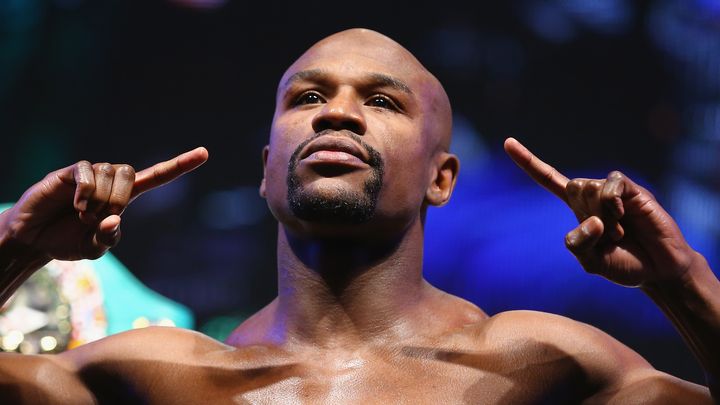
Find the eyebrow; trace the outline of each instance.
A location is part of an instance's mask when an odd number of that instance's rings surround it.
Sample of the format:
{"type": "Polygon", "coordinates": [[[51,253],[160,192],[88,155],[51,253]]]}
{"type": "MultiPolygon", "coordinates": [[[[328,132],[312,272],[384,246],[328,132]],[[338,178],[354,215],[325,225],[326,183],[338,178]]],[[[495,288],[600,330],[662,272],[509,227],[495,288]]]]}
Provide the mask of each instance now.
{"type": "Polygon", "coordinates": [[[307,70],[299,71],[290,76],[285,82],[283,87],[289,87],[293,83],[297,81],[305,80],[322,77],[324,74],[323,70],[319,69],[311,69],[307,70]]]}
{"type": "MultiPolygon", "coordinates": [[[[413,93],[409,86],[399,79],[389,75],[381,73],[371,73],[367,75],[373,83],[394,88],[408,94],[413,94],[413,93]]],[[[299,71],[289,77],[285,82],[284,86],[286,88],[296,81],[307,80],[322,80],[328,75],[326,71],[321,69],[311,69],[307,70],[299,71]]]]}

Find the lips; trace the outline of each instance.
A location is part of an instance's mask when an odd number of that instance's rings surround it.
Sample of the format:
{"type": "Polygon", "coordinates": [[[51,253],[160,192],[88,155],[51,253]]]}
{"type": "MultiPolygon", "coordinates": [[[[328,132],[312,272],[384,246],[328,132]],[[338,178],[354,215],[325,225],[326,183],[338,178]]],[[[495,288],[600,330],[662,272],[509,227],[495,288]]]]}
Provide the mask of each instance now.
{"type": "Polygon", "coordinates": [[[309,143],[304,149],[300,155],[300,160],[308,162],[344,164],[367,164],[369,159],[368,153],[362,149],[356,142],[344,136],[324,135],[309,143]]]}

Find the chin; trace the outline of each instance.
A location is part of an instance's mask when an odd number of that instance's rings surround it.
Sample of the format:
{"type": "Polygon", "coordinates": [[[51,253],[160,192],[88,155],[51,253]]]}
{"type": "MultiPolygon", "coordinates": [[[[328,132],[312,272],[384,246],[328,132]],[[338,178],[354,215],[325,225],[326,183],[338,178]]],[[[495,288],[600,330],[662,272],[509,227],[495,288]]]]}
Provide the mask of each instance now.
{"type": "Polygon", "coordinates": [[[289,176],[288,180],[287,199],[288,205],[294,216],[301,220],[314,223],[334,225],[356,225],[369,222],[374,216],[382,183],[381,178],[373,176],[359,184],[353,184],[343,179],[328,178],[318,179],[312,182],[303,184],[299,177],[289,176]]]}
{"type": "Polygon", "coordinates": [[[301,220],[316,223],[334,225],[356,225],[366,223],[373,219],[377,202],[363,193],[344,190],[335,190],[331,193],[325,192],[311,192],[303,190],[288,196],[289,206],[294,216],[301,220]]]}

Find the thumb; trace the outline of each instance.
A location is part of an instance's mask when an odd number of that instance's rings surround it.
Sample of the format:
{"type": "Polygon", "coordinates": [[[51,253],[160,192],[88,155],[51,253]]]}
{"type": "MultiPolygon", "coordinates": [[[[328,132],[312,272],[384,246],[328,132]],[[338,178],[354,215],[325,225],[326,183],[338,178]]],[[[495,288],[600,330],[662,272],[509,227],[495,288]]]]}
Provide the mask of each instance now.
{"type": "Polygon", "coordinates": [[[102,220],[97,226],[94,233],[89,250],[86,254],[88,258],[95,259],[100,257],[109,249],[118,243],[121,235],[120,228],[121,219],[119,215],[110,215],[102,220]]]}
{"type": "Polygon", "coordinates": [[[604,223],[596,216],[591,216],[583,221],[574,229],[567,234],[565,240],[565,245],[578,260],[588,273],[598,273],[600,258],[595,248],[602,236],[604,231],[604,223]]]}

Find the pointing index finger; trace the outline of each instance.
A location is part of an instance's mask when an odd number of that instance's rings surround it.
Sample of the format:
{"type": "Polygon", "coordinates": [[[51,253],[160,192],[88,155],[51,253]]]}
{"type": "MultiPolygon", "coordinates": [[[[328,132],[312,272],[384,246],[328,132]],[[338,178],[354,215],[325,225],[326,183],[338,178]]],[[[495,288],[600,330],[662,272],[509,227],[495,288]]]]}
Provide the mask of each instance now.
{"type": "Polygon", "coordinates": [[[556,170],[556,169],[539,159],[517,140],[511,137],[506,139],[504,146],[506,152],[517,165],[521,168],[537,183],[567,203],[566,188],[569,179],[556,170]]]}
{"type": "Polygon", "coordinates": [[[199,147],[195,149],[184,153],[172,159],[156,164],[137,173],[136,174],[132,194],[133,199],[145,192],[151,190],[167,183],[195,169],[207,161],[208,157],[208,151],[203,147],[199,147]]]}

